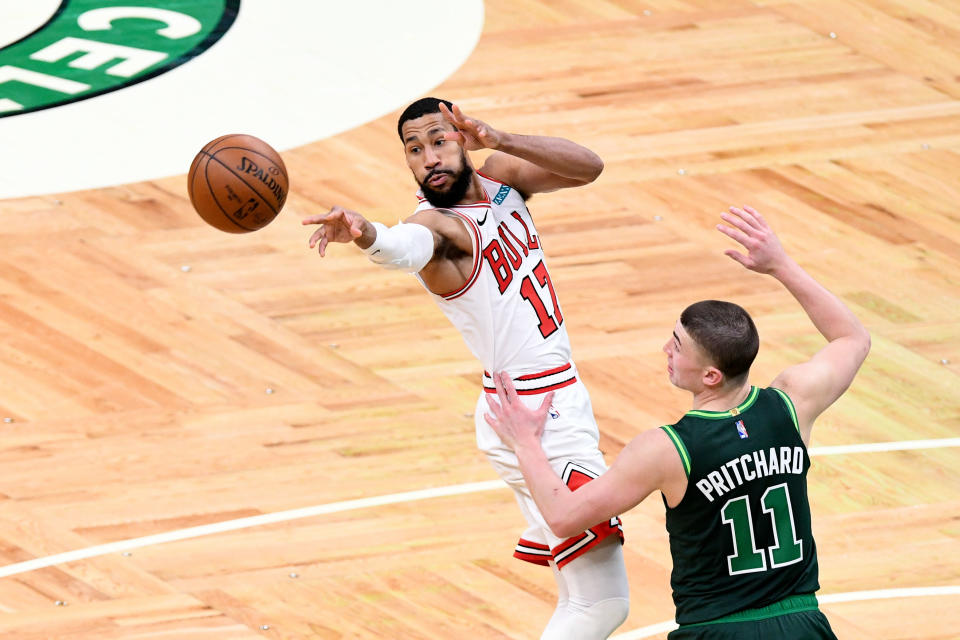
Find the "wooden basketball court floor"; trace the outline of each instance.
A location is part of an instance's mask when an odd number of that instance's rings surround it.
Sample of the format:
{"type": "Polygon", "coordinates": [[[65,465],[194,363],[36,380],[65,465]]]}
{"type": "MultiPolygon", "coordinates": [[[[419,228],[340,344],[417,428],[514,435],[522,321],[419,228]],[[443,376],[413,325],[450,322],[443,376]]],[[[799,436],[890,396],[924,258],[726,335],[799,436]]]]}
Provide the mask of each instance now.
{"type": "MultiPolygon", "coordinates": [[[[551,572],[510,558],[523,518],[474,445],[472,417],[480,371],[459,337],[412,278],[373,268],[353,247],[335,247],[324,261],[308,250],[300,218],[338,203],[389,223],[413,211],[412,183],[395,136],[395,113],[353,131],[286,152],[294,190],[286,209],[269,228],[243,237],[207,228],[189,208],[183,176],[97,190],[0,202],[0,415],[0,556],[0,637],[21,639],[536,638],[555,605],[551,572]],[[98,546],[92,557],[48,557],[98,546]],[[271,524],[241,519],[280,513],[271,524]]],[[[464,67],[435,91],[495,126],[516,132],[568,136],[596,150],[607,163],[602,177],[589,187],[535,197],[531,202],[584,381],[590,389],[609,459],[636,433],[677,419],[689,398],[668,384],[661,347],[684,305],[704,297],[736,300],[755,315],[763,340],[754,380],[760,384],[817,348],[820,340],[796,303],[772,280],[745,272],[721,253],[731,245],[712,228],[727,205],[750,203],[765,212],[796,259],[849,304],[873,333],[873,351],[849,393],[817,422],[810,484],[825,610],[841,639],[960,638],[960,378],[960,5],[950,0],[487,0],[484,35],[464,67]]],[[[673,614],[662,506],[656,496],[623,517],[633,606],[620,638],[661,637],[673,614]]],[[[404,25],[423,39],[424,65],[457,33],[430,33],[428,15],[404,25]]]]}

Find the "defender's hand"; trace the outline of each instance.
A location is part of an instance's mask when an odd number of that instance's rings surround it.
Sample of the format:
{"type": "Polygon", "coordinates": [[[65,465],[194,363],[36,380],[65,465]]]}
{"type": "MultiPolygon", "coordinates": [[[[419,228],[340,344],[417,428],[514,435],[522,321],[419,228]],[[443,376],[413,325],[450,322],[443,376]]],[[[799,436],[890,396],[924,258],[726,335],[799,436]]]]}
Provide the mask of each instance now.
{"type": "Polygon", "coordinates": [[[499,147],[501,138],[501,133],[482,121],[466,117],[457,105],[453,105],[452,111],[440,102],[439,108],[442,115],[459,130],[455,132],[448,132],[444,133],[444,139],[459,142],[465,150],[472,151],[486,148],[495,149],[499,147]]]}
{"type": "Polygon", "coordinates": [[[717,229],[742,245],[747,251],[746,255],[734,250],[726,250],[724,253],[748,269],[761,273],[768,274],[787,264],[789,259],[779,240],[761,214],[751,207],[746,206],[742,209],[732,206],[729,213],[722,213],[720,217],[734,228],[718,224],[717,229]]]}
{"type": "Polygon", "coordinates": [[[317,224],[322,225],[310,236],[309,245],[311,249],[319,245],[319,256],[325,256],[325,249],[330,242],[347,243],[354,241],[362,235],[367,222],[363,216],[356,212],[348,210],[335,205],[327,214],[318,214],[304,219],[300,222],[304,225],[317,224]]]}
{"type": "Polygon", "coordinates": [[[489,393],[485,396],[492,413],[485,413],[484,418],[506,445],[515,450],[519,444],[534,442],[538,443],[544,429],[547,416],[554,396],[554,392],[547,393],[537,411],[529,409],[520,400],[510,377],[504,372],[494,372],[493,378],[499,401],[493,400],[489,393]]]}

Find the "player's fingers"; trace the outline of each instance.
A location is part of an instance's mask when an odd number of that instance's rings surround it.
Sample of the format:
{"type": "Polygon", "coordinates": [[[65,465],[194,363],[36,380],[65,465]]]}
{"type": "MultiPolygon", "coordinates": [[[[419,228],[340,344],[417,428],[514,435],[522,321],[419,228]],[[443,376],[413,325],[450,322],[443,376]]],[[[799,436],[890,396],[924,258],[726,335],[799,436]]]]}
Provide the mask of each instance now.
{"type": "Polygon", "coordinates": [[[752,228],[760,228],[760,225],[754,215],[748,211],[737,207],[730,207],[730,211],[734,213],[747,224],[752,228]]]}
{"type": "Polygon", "coordinates": [[[465,141],[463,134],[459,132],[445,132],[443,136],[444,140],[453,141],[463,144],[465,141]]]}
{"type": "Polygon", "coordinates": [[[746,247],[749,240],[749,237],[743,232],[738,229],[727,227],[718,223],[716,227],[718,231],[723,233],[746,247]]]}
{"type": "Polygon", "coordinates": [[[555,392],[551,391],[544,398],[538,410],[538,412],[544,416],[549,412],[555,392]]]}
{"type": "Polygon", "coordinates": [[[323,227],[321,226],[312,233],[308,241],[309,248],[314,248],[319,240],[324,234],[323,227]]]}
{"type": "MultiPolygon", "coordinates": [[[[738,215],[722,212],[720,216],[723,220],[739,229],[746,234],[750,234],[754,231],[754,227],[744,218],[738,215]]],[[[730,211],[734,211],[732,207],[730,211]]]]}
{"type": "Polygon", "coordinates": [[[496,392],[501,404],[504,406],[510,404],[510,400],[505,389],[499,372],[495,372],[493,376],[496,392]]]}
{"type": "Polygon", "coordinates": [[[743,210],[747,212],[752,215],[754,219],[758,222],[760,226],[765,227],[769,226],[765,219],[757,210],[752,207],[748,205],[744,205],[743,210]]]}
{"type": "Polygon", "coordinates": [[[727,250],[723,253],[745,267],[749,268],[750,266],[748,257],[734,250],[727,250]]]}
{"type": "Polygon", "coordinates": [[[501,372],[502,384],[511,402],[519,397],[512,380],[510,376],[505,372],[501,372]]]}
{"type": "Polygon", "coordinates": [[[316,224],[322,224],[326,219],[328,214],[327,213],[323,214],[316,214],[303,219],[302,218],[301,224],[305,225],[316,224]]]}
{"type": "Polygon", "coordinates": [[[502,409],[499,403],[493,398],[492,394],[484,394],[487,404],[491,411],[497,418],[501,417],[502,413],[502,409]]]}
{"type": "Polygon", "coordinates": [[[438,105],[441,115],[448,120],[453,121],[455,116],[447,106],[443,103],[439,103],[438,105]]]}
{"type": "Polygon", "coordinates": [[[442,113],[446,119],[458,129],[463,128],[463,116],[459,109],[456,105],[453,106],[453,110],[451,110],[441,103],[441,107],[446,111],[442,113]]]}
{"type": "Polygon", "coordinates": [[[321,257],[325,257],[325,250],[329,242],[326,236],[323,236],[319,243],[319,252],[321,257]]]}

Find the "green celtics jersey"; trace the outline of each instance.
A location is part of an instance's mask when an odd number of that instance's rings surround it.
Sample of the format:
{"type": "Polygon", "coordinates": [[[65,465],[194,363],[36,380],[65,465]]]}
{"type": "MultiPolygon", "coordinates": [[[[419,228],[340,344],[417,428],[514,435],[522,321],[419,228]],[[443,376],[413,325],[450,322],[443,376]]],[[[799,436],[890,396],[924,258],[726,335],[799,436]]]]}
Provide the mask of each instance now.
{"type": "Polygon", "coordinates": [[[806,477],[811,462],[801,438],[794,408],[788,396],[778,389],[753,387],[743,404],[727,412],[690,411],[675,425],[662,427],[676,446],[688,475],[688,487],[679,505],[665,510],[673,563],[671,582],[679,625],[712,620],[744,609],[763,607],[792,595],[814,593],[819,587],[816,551],[812,535],[806,477]]]}

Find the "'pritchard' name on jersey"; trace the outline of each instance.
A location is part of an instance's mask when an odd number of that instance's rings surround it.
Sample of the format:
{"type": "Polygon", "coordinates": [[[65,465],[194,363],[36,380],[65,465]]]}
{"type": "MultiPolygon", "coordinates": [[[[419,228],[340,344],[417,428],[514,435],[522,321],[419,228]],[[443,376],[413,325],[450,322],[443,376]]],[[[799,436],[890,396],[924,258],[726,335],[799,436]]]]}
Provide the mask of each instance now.
{"type": "MultiPolygon", "coordinates": [[[[569,369],[571,352],[561,309],[545,263],[542,247],[531,216],[521,195],[513,188],[478,173],[486,195],[485,200],[450,208],[463,222],[471,234],[473,245],[473,269],[465,284],[458,290],[433,296],[441,309],[463,336],[469,348],[488,372],[507,371],[516,378],[524,374],[543,373],[569,380],[570,374],[555,370],[569,369]]],[[[436,208],[419,193],[418,211],[436,208]]],[[[540,392],[550,390],[541,386],[540,392]]]]}

